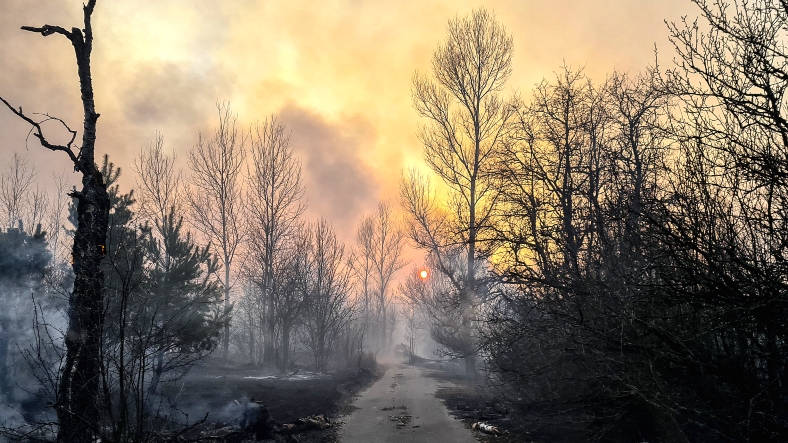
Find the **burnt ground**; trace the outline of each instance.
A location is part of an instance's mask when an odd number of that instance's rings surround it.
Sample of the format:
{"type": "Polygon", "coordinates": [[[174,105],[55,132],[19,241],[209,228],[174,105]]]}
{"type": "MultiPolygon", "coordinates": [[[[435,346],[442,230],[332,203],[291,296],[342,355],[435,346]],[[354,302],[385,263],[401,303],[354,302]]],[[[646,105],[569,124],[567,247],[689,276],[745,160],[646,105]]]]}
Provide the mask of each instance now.
{"type": "MultiPolygon", "coordinates": [[[[271,421],[282,424],[292,422],[305,417],[323,414],[333,422],[350,412],[354,395],[377,380],[383,374],[382,370],[342,371],[324,375],[301,371],[286,377],[276,377],[258,368],[212,361],[204,363],[194,368],[183,378],[167,385],[163,392],[182,413],[182,417],[192,423],[200,422],[207,415],[207,419],[195,429],[194,436],[199,432],[206,434],[225,427],[237,427],[243,413],[243,407],[250,401],[262,402],[268,410],[271,421]]],[[[302,443],[321,442],[336,442],[338,430],[336,425],[327,429],[313,430],[295,434],[295,440],[302,443]]]]}
{"type": "Polygon", "coordinates": [[[428,369],[427,375],[438,380],[451,383],[438,389],[435,395],[441,399],[454,417],[463,421],[467,429],[478,423],[484,423],[494,426],[505,434],[496,436],[475,431],[474,436],[480,441],[486,443],[563,443],[584,441],[581,435],[583,429],[572,425],[572,420],[565,416],[554,416],[537,411],[519,410],[482,379],[476,382],[470,380],[464,376],[464,369],[456,362],[419,359],[414,364],[428,369]]]}

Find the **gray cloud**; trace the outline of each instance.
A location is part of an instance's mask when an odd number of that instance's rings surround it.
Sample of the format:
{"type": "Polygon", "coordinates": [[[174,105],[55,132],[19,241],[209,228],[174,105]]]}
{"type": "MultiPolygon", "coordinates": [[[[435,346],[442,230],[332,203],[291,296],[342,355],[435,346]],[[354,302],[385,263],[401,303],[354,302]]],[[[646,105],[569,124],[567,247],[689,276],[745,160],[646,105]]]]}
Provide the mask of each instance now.
{"type": "Polygon", "coordinates": [[[187,122],[199,122],[214,107],[213,103],[218,95],[216,80],[210,81],[206,78],[184,69],[172,62],[165,63],[151,63],[140,71],[126,89],[124,97],[127,102],[124,112],[129,121],[146,126],[166,127],[174,123],[187,122]]]}
{"type": "Polygon", "coordinates": [[[313,217],[321,215],[334,224],[334,228],[346,241],[352,238],[356,223],[361,215],[372,210],[377,203],[379,185],[366,166],[361,161],[358,154],[368,143],[369,134],[353,124],[333,125],[316,114],[289,105],[278,114],[292,132],[291,143],[297,156],[301,159],[306,181],[309,212],[313,217]]]}

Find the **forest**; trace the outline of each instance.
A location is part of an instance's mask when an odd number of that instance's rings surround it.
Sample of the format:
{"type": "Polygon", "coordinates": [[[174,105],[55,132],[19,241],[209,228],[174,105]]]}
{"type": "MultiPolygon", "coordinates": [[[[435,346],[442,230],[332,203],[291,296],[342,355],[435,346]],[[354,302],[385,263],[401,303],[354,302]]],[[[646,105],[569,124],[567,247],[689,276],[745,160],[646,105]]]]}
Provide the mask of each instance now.
{"type": "Polygon", "coordinates": [[[81,27],[23,26],[22,31],[69,42],[76,59],[83,118],[81,128],[56,116],[57,109],[30,111],[0,91],[1,111],[29,128],[29,150],[49,150],[50,160],[78,174],[82,185],[70,188],[61,177],[49,193],[24,151],[4,147],[0,184],[0,441],[116,442],[191,441],[172,429],[188,428],[164,393],[194,367],[209,362],[229,362],[276,375],[371,370],[401,342],[410,362],[428,359],[460,363],[464,379],[494,393],[520,424],[561,429],[563,441],[778,442],[788,438],[788,304],[788,2],[775,0],[693,0],[697,17],[666,23],[672,52],[637,72],[610,71],[602,81],[590,79],[583,67],[563,64],[534,86],[511,85],[516,30],[504,27],[491,9],[480,8],[448,19],[444,40],[434,47],[429,70],[414,70],[410,91],[424,167],[402,165],[398,199],[383,200],[353,225],[354,241],[345,244],[327,219],[308,217],[304,168],[291,141],[292,130],[275,114],[247,126],[229,101],[216,102],[214,125],[196,134],[181,169],[161,132],[127,164],[119,165],[98,149],[103,134],[91,78],[92,18],[102,13],[95,0],[83,4],[81,27]],[[134,189],[121,187],[120,175],[133,176],[134,189]]]}

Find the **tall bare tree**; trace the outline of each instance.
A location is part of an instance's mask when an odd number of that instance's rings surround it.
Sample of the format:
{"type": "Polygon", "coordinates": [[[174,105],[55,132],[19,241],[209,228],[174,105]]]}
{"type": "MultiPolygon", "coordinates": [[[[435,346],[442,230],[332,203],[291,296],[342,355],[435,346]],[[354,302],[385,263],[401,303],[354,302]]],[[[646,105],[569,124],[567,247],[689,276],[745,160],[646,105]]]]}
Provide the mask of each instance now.
{"type": "Polygon", "coordinates": [[[60,235],[66,230],[64,224],[67,218],[67,214],[69,198],[66,190],[67,186],[63,174],[61,173],[53,175],[56,190],[48,206],[49,210],[46,216],[45,224],[48,240],[48,245],[53,256],[53,261],[58,265],[67,263],[69,261],[67,255],[66,242],[69,237],[60,235]]]}
{"type": "Polygon", "coordinates": [[[374,251],[374,271],[376,287],[377,309],[382,320],[381,338],[384,342],[388,339],[387,328],[389,320],[395,312],[390,312],[392,298],[390,293],[392,281],[395,273],[404,267],[406,263],[403,256],[405,240],[404,232],[395,218],[390,203],[381,203],[378,207],[377,213],[373,217],[374,251]]]}
{"type": "Polygon", "coordinates": [[[338,341],[353,313],[349,300],[350,271],[345,261],[344,246],[337,239],[333,230],[327,222],[321,219],[312,229],[312,244],[310,250],[309,292],[304,319],[304,343],[310,351],[317,371],[322,372],[327,370],[329,357],[338,345],[338,341]]]}
{"type": "Polygon", "coordinates": [[[408,274],[404,282],[400,283],[398,289],[401,314],[404,322],[406,337],[408,341],[408,346],[409,362],[413,363],[415,352],[416,341],[419,335],[419,331],[424,329],[424,311],[423,307],[428,300],[429,288],[427,284],[427,279],[429,274],[422,275],[423,268],[414,267],[408,274]]]}
{"type": "Polygon", "coordinates": [[[182,208],[181,181],[182,175],[181,171],[175,169],[175,154],[168,156],[164,151],[164,140],[161,133],[157,133],[154,142],[146,148],[141,149],[139,155],[134,161],[133,168],[137,175],[136,180],[140,215],[153,224],[162,224],[167,219],[170,209],[174,208],[178,213],[182,208]]]}
{"type": "Polygon", "coordinates": [[[389,317],[392,302],[391,285],[395,273],[406,264],[403,256],[405,241],[405,233],[394,216],[392,206],[388,203],[380,203],[375,214],[363,218],[357,232],[356,248],[351,260],[354,273],[358,284],[360,308],[364,311],[365,321],[369,326],[377,324],[376,333],[377,345],[379,349],[386,346],[389,317]]]}
{"type": "Polygon", "coordinates": [[[268,304],[264,338],[263,363],[270,366],[274,364],[274,341],[277,311],[277,294],[275,276],[275,266],[285,258],[281,255],[287,252],[288,241],[297,233],[301,217],[306,207],[304,197],[300,163],[294,158],[285,126],[273,116],[262,124],[252,128],[250,137],[252,161],[249,167],[249,187],[247,195],[247,209],[250,216],[249,235],[250,253],[258,268],[257,272],[264,303],[268,304]]]}
{"type": "Polygon", "coordinates": [[[363,217],[358,227],[356,235],[356,240],[350,260],[352,270],[354,275],[357,301],[363,317],[363,329],[368,329],[373,323],[375,305],[373,297],[374,285],[373,281],[374,265],[374,229],[372,217],[363,217]]]}
{"type": "MultiPolygon", "coordinates": [[[[512,39],[490,13],[482,8],[465,17],[449,21],[447,39],[434,53],[432,63],[434,81],[418,73],[413,78],[413,104],[418,113],[429,121],[420,131],[419,137],[424,147],[424,160],[449,188],[450,227],[443,233],[449,236],[429,235],[421,237],[432,239],[425,246],[432,254],[439,254],[443,250],[460,245],[465,251],[464,276],[455,289],[464,313],[464,335],[472,341],[472,306],[475,302],[477,260],[489,253],[480,249],[489,232],[496,198],[492,167],[496,153],[505,145],[510,120],[515,114],[514,102],[501,98],[500,93],[511,73],[512,39]]],[[[475,372],[475,352],[468,351],[466,362],[469,373],[475,372]]],[[[416,183],[405,184],[412,192],[416,183]]]]}
{"type": "Polygon", "coordinates": [[[67,352],[61,375],[56,406],[59,424],[57,441],[79,443],[92,441],[97,432],[98,400],[103,299],[103,274],[100,267],[104,254],[110,204],[104,179],[95,162],[96,123],[99,116],[95,109],[90,60],[93,44],[92,15],[96,4],[96,0],[89,0],[83,7],[84,29],[73,27],[70,31],[60,26],[46,25],[39,27],[23,26],[24,30],[47,36],[54,34],[62,35],[70,41],[75,51],[84,119],[81,145],[75,153],[77,132],[70,129],[62,120],[49,116],[45,118],[63,124],[72,136],[64,145],[53,142],[45,136],[40,121],[35,120],[0,97],[1,101],[15,114],[32,126],[32,133],[46,149],[67,153],[76,171],[82,173],[82,189],[69,194],[77,200],[78,223],[73,244],[73,268],[75,275],[73,290],[69,298],[69,325],[65,337],[67,352]]]}
{"type": "MultiPolygon", "coordinates": [[[[188,155],[189,165],[191,170],[190,181],[193,186],[187,193],[188,202],[192,210],[193,225],[202,233],[218,254],[224,275],[220,277],[224,289],[225,315],[230,314],[230,294],[232,287],[232,265],[246,232],[242,226],[242,172],[246,151],[246,140],[243,133],[237,128],[237,115],[232,113],[229,104],[221,103],[217,105],[219,117],[219,126],[211,138],[206,138],[201,132],[198,136],[198,142],[188,155]]],[[[229,347],[229,323],[224,330],[222,345],[222,355],[226,360],[229,347]]]]}
{"type": "Polygon", "coordinates": [[[312,269],[309,252],[312,240],[312,234],[306,226],[301,226],[295,234],[290,236],[286,250],[287,254],[279,260],[275,271],[274,280],[278,282],[276,286],[276,320],[281,329],[280,334],[281,370],[286,370],[290,365],[290,356],[291,338],[294,330],[300,322],[309,302],[309,279],[312,269]]]}

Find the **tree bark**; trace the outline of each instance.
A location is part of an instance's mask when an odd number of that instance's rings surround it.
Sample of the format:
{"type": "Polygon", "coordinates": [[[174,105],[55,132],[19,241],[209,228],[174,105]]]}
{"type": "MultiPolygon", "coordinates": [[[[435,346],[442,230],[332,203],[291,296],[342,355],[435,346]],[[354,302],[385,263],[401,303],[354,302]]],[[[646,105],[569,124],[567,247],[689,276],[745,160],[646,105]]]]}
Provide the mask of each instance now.
{"type": "Polygon", "coordinates": [[[250,362],[253,366],[256,362],[255,355],[255,338],[254,329],[255,327],[253,314],[250,314],[249,334],[250,346],[249,354],[250,362]]]}
{"type": "MultiPolygon", "coordinates": [[[[58,391],[57,413],[59,421],[58,442],[70,442],[77,443],[93,441],[92,434],[97,431],[98,403],[98,386],[100,362],[101,335],[103,327],[103,300],[104,278],[100,265],[104,255],[109,215],[110,203],[103,177],[94,162],[94,149],[96,134],[96,122],[99,116],[95,111],[89,62],[90,47],[80,52],[80,45],[75,43],[85,118],[82,148],[76,166],[82,173],[83,190],[70,194],[77,199],[78,222],[72,252],[75,278],[74,287],[69,299],[69,325],[65,338],[67,353],[58,391]]],[[[86,31],[89,28],[89,12],[96,1],[91,1],[85,8],[86,31]]],[[[73,33],[82,35],[76,28],[73,33]]]]}
{"type": "Polygon", "coordinates": [[[274,344],[275,328],[275,305],[273,292],[270,287],[270,281],[267,277],[265,290],[267,309],[267,316],[265,324],[266,332],[264,336],[264,356],[263,365],[266,367],[271,368],[275,367],[275,348],[274,344]]]}
{"type": "Polygon", "coordinates": [[[290,336],[291,326],[288,324],[283,324],[282,329],[282,371],[285,372],[288,370],[290,361],[290,355],[289,351],[290,343],[290,336]]]}
{"type": "MultiPolygon", "coordinates": [[[[229,284],[230,278],[230,260],[226,253],[225,256],[225,269],[224,292],[224,309],[227,314],[230,310],[230,288],[229,284]]],[[[222,357],[225,362],[228,358],[229,348],[229,339],[230,331],[229,329],[230,325],[228,320],[224,326],[222,349],[222,357]]]]}

